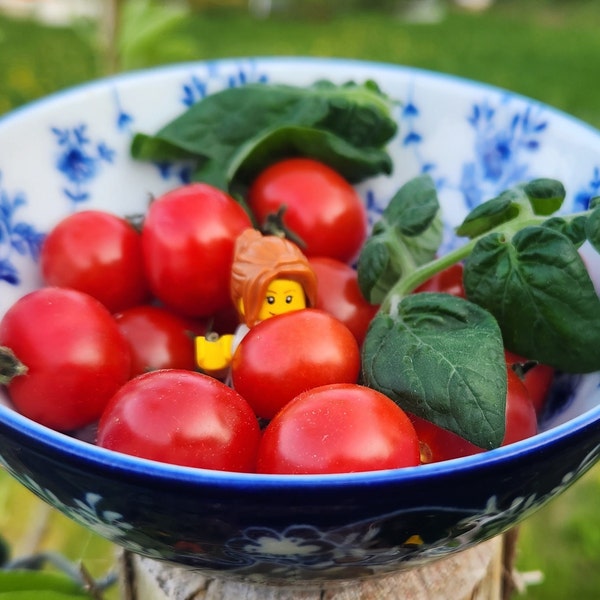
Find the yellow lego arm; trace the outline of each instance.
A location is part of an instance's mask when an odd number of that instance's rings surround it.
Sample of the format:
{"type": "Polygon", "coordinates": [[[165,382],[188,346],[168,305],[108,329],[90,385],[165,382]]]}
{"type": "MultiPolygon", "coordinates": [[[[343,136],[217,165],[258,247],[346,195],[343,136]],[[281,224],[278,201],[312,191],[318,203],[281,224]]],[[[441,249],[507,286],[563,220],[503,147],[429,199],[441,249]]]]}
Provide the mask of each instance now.
{"type": "Polygon", "coordinates": [[[195,338],[195,348],[196,362],[199,368],[208,372],[217,372],[227,368],[230,364],[232,359],[232,343],[234,335],[227,334],[222,336],[213,338],[199,336],[195,338]]]}

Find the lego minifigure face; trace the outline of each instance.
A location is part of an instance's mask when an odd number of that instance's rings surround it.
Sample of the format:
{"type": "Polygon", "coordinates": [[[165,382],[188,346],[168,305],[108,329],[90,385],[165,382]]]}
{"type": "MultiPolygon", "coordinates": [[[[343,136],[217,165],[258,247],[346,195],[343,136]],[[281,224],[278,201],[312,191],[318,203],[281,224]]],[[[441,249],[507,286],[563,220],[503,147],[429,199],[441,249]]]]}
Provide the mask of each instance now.
{"type": "Polygon", "coordinates": [[[276,315],[306,308],[306,301],[304,291],[300,283],[287,279],[275,279],[269,285],[260,311],[258,317],[260,321],[267,319],[276,315]]]}

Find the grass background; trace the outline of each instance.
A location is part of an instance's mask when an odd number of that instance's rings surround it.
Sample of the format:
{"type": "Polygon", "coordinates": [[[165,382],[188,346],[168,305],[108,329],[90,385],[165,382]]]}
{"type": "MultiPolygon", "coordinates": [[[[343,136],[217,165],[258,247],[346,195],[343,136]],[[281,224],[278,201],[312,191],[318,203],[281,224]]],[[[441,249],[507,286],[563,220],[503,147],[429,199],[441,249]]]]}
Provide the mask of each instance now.
{"type": "MultiPolygon", "coordinates": [[[[372,10],[377,2],[319,2],[312,0],[287,5],[285,11],[277,8],[267,20],[251,17],[244,2],[191,0],[195,10],[185,18],[163,1],[161,9],[139,0],[124,1],[121,34],[105,52],[95,24],[79,22],[69,26],[49,27],[36,21],[0,17],[0,114],[65,87],[105,75],[109,67],[124,70],[186,60],[248,55],[301,55],[347,57],[411,65],[470,78],[506,88],[552,105],[600,128],[600,106],[597,89],[600,78],[600,7],[597,0],[498,0],[487,12],[473,13],[439,2],[444,14],[440,21],[425,23],[407,19],[407,2],[386,2],[386,10],[372,10]]],[[[596,467],[562,496],[539,511],[521,527],[517,566],[521,572],[542,571],[545,580],[518,595],[526,599],[562,600],[566,598],[597,599],[600,588],[600,523],[597,506],[600,495],[600,467],[596,467]]],[[[39,502],[0,470],[0,532],[11,541],[16,556],[47,548],[60,550],[74,561],[82,561],[94,575],[102,575],[114,564],[115,548],[39,502]]],[[[119,597],[114,589],[109,597],[119,597]]]]}

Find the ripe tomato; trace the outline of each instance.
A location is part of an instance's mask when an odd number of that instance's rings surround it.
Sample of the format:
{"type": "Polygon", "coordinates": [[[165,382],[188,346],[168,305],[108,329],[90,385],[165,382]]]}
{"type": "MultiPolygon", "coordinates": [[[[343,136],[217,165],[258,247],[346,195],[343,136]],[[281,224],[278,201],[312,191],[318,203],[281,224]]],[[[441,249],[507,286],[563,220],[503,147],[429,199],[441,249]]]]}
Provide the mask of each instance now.
{"type": "Polygon", "coordinates": [[[512,352],[505,350],[505,355],[507,362],[517,373],[522,380],[529,393],[537,414],[541,415],[554,377],[554,369],[547,365],[530,361],[512,352]]]}
{"type": "Polygon", "coordinates": [[[167,307],[186,316],[199,317],[209,316],[230,305],[229,288],[234,242],[242,231],[252,226],[249,216],[235,200],[223,192],[207,184],[191,183],[168,192],[151,203],[142,228],[142,243],[147,275],[152,291],[167,307]]]}
{"type": "Polygon", "coordinates": [[[149,289],[145,278],[140,235],[126,219],[101,210],[86,210],[69,215],[58,223],[47,235],[41,249],[40,264],[43,281],[49,286],[68,287],[87,293],[98,299],[112,312],[120,311],[143,302],[149,298],[149,289]]]}
{"type": "MultiPolygon", "coordinates": [[[[430,422],[413,415],[409,415],[417,432],[421,446],[421,459],[423,463],[437,462],[466,456],[483,452],[484,450],[472,444],[460,436],[439,427],[430,422]]],[[[508,385],[506,411],[506,430],[502,445],[503,446],[531,437],[537,433],[537,425],[536,414],[528,392],[520,379],[512,369],[507,368],[508,385]]]]}
{"type": "Polygon", "coordinates": [[[455,263],[432,277],[416,289],[415,292],[441,292],[465,298],[466,296],[463,284],[463,267],[462,263],[455,263]]]}
{"type": "Polygon", "coordinates": [[[317,277],[318,283],[316,308],[323,310],[331,314],[345,324],[354,335],[359,345],[362,345],[368,327],[379,307],[369,303],[362,294],[358,283],[356,270],[349,265],[336,259],[325,257],[313,257],[308,260],[317,277]]]}
{"type": "Polygon", "coordinates": [[[9,396],[18,411],[35,421],[59,431],[69,431],[83,427],[97,420],[109,399],[129,377],[131,361],[129,347],[120,333],[112,316],[102,304],[91,296],[72,289],[47,287],[40,289],[20,298],[6,313],[0,323],[0,345],[8,347],[27,368],[27,373],[14,378],[8,385],[9,396]]]}
{"type": "Polygon", "coordinates": [[[172,368],[195,370],[193,337],[188,327],[187,321],[163,308],[151,305],[140,305],[121,312],[114,315],[118,327],[124,337],[128,341],[131,351],[132,360],[131,369],[131,377],[153,370],[172,368]]]}
{"type": "Polygon", "coordinates": [[[285,207],[283,218],[284,225],[302,239],[305,245],[301,248],[307,256],[329,256],[348,263],[356,257],[367,236],[367,213],[362,201],[353,187],[333,169],[315,160],[304,158],[293,158],[281,161],[265,169],[250,186],[248,197],[249,205],[261,226],[267,218],[285,207]]]}
{"type": "Polygon", "coordinates": [[[360,356],[358,345],[352,333],[339,321],[327,313],[316,309],[303,309],[272,317],[257,324],[247,333],[234,353],[231,366],[233,386],[248,402],[259,417],[270,419],[288,402],[301,392],[317,386],[333,383],[356,383],[359,374],[360,356]]]}
{"type": "Polygon", "coordinates": [[[210,376],[185,370],[170,369],[150,372],[130,380],[114,395],[101,418],[98,429],[97,444],[112,450],[157,461],[199,468],[244,472],[254,472],[260,431],[256,417],[244,399],[232,389],[210,376]]]}
{"type": "Polygon", "coordinates": [[[406,414],[386,396],[370,388],[352,384],[337,384],[314,388],[300,394],[284,407],[266,427],[259,447],[257,471],[263,473],[294,474],[317,474],[368,471],[419,465],[419,443],[415,430],[406,414]]]}

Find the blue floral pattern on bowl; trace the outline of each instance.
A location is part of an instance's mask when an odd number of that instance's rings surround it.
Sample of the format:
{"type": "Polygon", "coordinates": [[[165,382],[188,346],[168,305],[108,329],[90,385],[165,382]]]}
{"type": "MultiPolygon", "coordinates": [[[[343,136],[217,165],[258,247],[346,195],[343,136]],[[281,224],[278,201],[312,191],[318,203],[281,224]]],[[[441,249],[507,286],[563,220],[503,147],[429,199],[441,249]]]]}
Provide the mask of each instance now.
{"type": "MultiPolygon", "coordinates": [[[[600,458],[600,375],[580,377],[559,377],[540,434],[529,440],[467,459],[403,470],[333,476],[282,477],[219,473],[180,468],[118,455],[36,425],[12,411],[5,393],[0,390],[0,463],[29,489],[76,521],[132,551],[205,571],[259,582],[352,579],[410,568],[472,546],[508,529],[569,487],[600,458]]],[[[600,190],[600,133],[550,108],[504,91],[450,77],[397,66],[340,60],[287,58],[223,60],[180,65],[114,77],[48,99],[0,120],[0,145],[14,145],[16,152],[0,157],[0,315],[15,298],[39,284],[37,259],[45,231],[66,214],[89,206],[129,214],[143,212],[149,199],[189,179],[189,164],[138,164],[129,159],[128,146],[135,131],[152,132],[193,103],[217,90],[247,83],[275,81],[303,85],[326,77],[340,82],[373,79],[397,102],[398,135],[389,146],[395,167],[392,177],[378,177],[358,185],[373,223],[402,182],[419,173],[429,172],[437,183],[445,224],[444,251],[459,243],[452,229],[472,207],[524,179],[546,176],[563,180],[569,193],[563,211],[583,209],[600,190]],[[25,146],[17,142],[34,138],[40,143],[25,146]],[[36,178],[31,178],[31,164],[36,166],[36,178]]],[[[589,262],[600,282],[598,257],[589,262]]]]}

